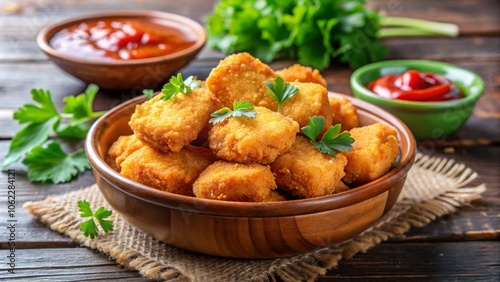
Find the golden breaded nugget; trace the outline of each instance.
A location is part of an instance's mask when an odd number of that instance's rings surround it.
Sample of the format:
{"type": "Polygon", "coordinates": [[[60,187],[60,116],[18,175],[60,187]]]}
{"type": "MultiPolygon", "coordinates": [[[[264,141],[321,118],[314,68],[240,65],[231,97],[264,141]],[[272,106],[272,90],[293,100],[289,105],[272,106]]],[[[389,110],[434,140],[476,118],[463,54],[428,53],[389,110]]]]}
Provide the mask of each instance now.
{"type": "Polygon", "coordinates": [[[350,190],[350,187],[345,184],[345,183],[341,181],[340,180],[338,184],[335,188],[333,192],[333,194],[345,191],[350,190]]]}
{"type": "Polygon", "coordinates": [[[203,198],[230,201],[259,202],[267,200],[270,196],[270,192],[276,188],[274,177],[268,166],[257,164],[242,164],[223,161],[217,161],[205,169],[200,175],[193,185],[193,191],[196,197],[203,198]]]}
{"type": "Polygon", "coordinates": [[[272,82],[276,77],[276,73],[267,65],[247,53],[237,53],[239,54],[230,55],[223,59],[210,73],[206,81],[206,85],[210,91],[216,95],[223,105],[232,109],[234,100],[243,100],[251,103],[257,106],[262,106],[273,110],[277,110],[277,102],[266,94],[267,88],[264,82],[268,81],[272,82]]]}
{"type": "Polygon", "coordinates": [[[217,157],[230,161],[235,161],[241,163],[255,163],[268,164],[275,160],[277,156],[290,148],[295,140],[295,136],[299,130],[299,125],[294,121],[279,113],[275,112],[263,107],[253,107],[257,114],[255,118],[238,117],[238,118],[232,117],[213,125],[208,137],[209,147],[213,150],[217,157]]]}
{"type": "Polygon", "coordinates": [[[286,198],[281,194],[278,191],[272,190],[266,199],[264,199],[264,202],[271,202],[282,201],[286,201],[286,198]]]}
{"type": "Polygon", "coordinates": [[[207,126],[210,116],[213,112],[221,107],[220,103],[214,95],[207,90],[198,88],[188,95],[179,93],[171,100],[160,100],[162,94],[156,96],[140,105],[137,105],[135,111],[132,115],[129,124],[132,129],[138,138],[145,144],[156,149],[166,152],[171,151],[175,152],[179,151],[186,145],[197,138],[198,134],[207,126]]]}
{"type": "Polygon", "coordinates": [[[318,84],[314,83],[290,82],[291,85],[298,87],[299,91],[291,98],[283,103],[282,108],[282,114],[291,118],[299,123],[300,127],[308,125],[308,119],[313,116],[323,116],[325,119],[325,129],[328,129],[332,124],[332,111],[329,104],[328,95],[326,88],[318,84]]]}
{"type": "Polygon", "coordinates": [[[308,82],[320,84],[326,88],[327,86],[327,82],[317,69],[313,69],[309,67],[298,64],[291,65],[293,66],[276,71],[276,74],[284,79],[285,82],[308,82]]]}
{"type": "Polygon", "coordinates": [[[396,132],[394,128],[381,123],[376,123],[371,125],[351,129],[350,134],[355,141],[353,144],[353,150],[345,153],[348,161],[345,170],[346,174],[342,181],[349,185],[361,185],[376,179],[387,173],[394,163],[399,153],[399,145],[396,132]]]}
{"type": "Polygon", "coordinates": [[[332,124],[341,124],[342,130],[349,130],[359,126],[359,124],[356,107],[343,95],[340,97],[329,97],[329,103],[332,110],[333,114],[332,124]]]}
{"type": "Polygon", "coordinates": [[[274,174],[279,188],[293,195],[302,198],[309,198],[328,195],[332,193],[338,185],[344,175],[344,168],[347,161],[343,153],[338,153],[335,157],[322,153],[312,145],[310,140],[302,136],[298,135],[294,144],[288,151],[280,155],[271,165],[271,170],[274,174]]]}
{"type": "Polygon", "coordinates": [[[145,146],[131,154],[121,164],[122,169],[120,174],[132,180],[157,189],[173,193],[191,196],[194,196],[192,189],[192,185],[201,172],[216,160],[211,151],[206,148],[197,147],[190,145],[186,145],[183,149],[177,152],[164,152],[145,146]]]}
{"type": "Polygon", "coordinates": [[[139,149],[145,145],[133,134],[132,135],[120,136],[112,145],[109,149],[107,154],[108,160],[108,164],[110,164],[115,170],[120,171],[121,169],[121,164],[125,159],[127,157],[134,152],[139,149]]]}

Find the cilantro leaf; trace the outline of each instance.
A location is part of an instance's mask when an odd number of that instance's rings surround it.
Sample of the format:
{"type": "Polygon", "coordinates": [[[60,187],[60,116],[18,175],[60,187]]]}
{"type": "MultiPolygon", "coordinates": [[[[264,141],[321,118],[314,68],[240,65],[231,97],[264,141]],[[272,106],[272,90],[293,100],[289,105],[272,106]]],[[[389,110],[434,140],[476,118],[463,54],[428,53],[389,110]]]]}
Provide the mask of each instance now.
{"type": "Polygon", "coordinates": [[[114,227],[112,221],[104,219],[105,218],[109,218],[107,217],[111,216],[112,212],[111,210],[107,210],[103,207],[100,207],[94,214],[94,216],[97,220],[102,229],[106,232],[112,231],[114,227]]]}
{"type": "Polygon", "coordinates": [[[323,129],[325,124],[325,120],[323,117],[319,116],[314,116],[308,119],[308,121],[309,125],[307,126],[302,127],[301,129],[306,136],[308,137],[313,141],[317,141],[318,136],[319,136],[323,129]]]}
{"type": "Polygon", "coordinates": [[[70,154],[65,153],[62,149],[60,144],[56,142],[52,142],[46,146],[48,147],[37,146],[29,153],[26,156],[23,162],[28,168],[28,177],[30,181],[39,182],[51,182],[56,184],[70,181],[80,172],[90,169],[90,165],[85,155],[85,151],[82,149],[76,151],[70,154]]]}
{"type": "Polygon", "coordinates": [[[20,124],[29,122],[34,123],[40,123],[45,121],[55,116],[58,116],[58,113],[52,101],[50,92],[40,89],[31,89],[32,99],[36,102],[38,102],[39,106],[31,104],[27,104],[17,110],[14,114],[14,119],[19,121],[20,124]]]}
{"type": "Polygon", "coordinates": [[[193,89],[199,88],[201,87],[200,83],[191,76],[184,80],[181,73],[178,73],[177,76],[173,76],[169,79],[169,83],[164,85],[161,92],[164,95],[160,98],[163,100],[172,100],[177,94],[182,93],[188,95],[192,93],[193,89]]]}
{"type": "Polygon", "coordinates": [[[338,151],[347,152],[353,150],[352,144],[354,141],[349,132],[344,132],[339,134],[342,125],[338,124],[330,127],[323,135],[319,141],[317,141],[319,136],[323,130],[325,123],[324,117],[320,116],[314,116],[309,119],[309,124],[301,128],[301,129],[306,136],[311,139],[312,145],[323,153],[330,155],[335,157],[338,151]]]}
{"type": "Polygon", "coordinates": [[[3,167],[6,167],[18,161],[23,158],[26,154],[33,150],[33,148],[42,144],[47,140],[51,131],[56,124],[59,120],[59,116],[55,116],[40,123],[32,123],[28,125],[16,133],[12,139],[9,148],[8,152],[2,164],[3,167]]]}
{"type": "Polygon", "coordinates": [[[208,121],[213,124],[216,124],[230,117],[234,117],[237,118],[243,116],[247,118],[255,118],[256,114],[257,114],[254,110],[254,105],[246,101],[233,101],[233,110],[227,107],[222,108],[211,114],[212,118],[208,121]]]}
{"type": "Polygon", "coordinates": [[[154,90],[150,89],[143,89],[143,91],[142,91],[145,96],[146,96],[147,100],[148,100],[152,99],[154,94],[154,90]]]}
{"type": "Polygon", "coordinates": [[[85,122],[91,119],[98,118],[106,112],[94,112],[92,107],[94,99],[97,93],[99,88],[94,84],[90,84],[86,89],[84,93],[76,96],[68,96],[64,98],[65,105],[62,110],[63,114],[61,116],[65,118],[70,118],[70,124],[74,126],[80,123],[85,122]]]}
{"type": "Polygon", "coordinates": [[[90,128],[90,124],[84,122],[80,123],[73,123],[75,122],[67,124],[59,123],[58,123],[55,130],[57,134],[57,136],[61,138],[76,139],[85,139],[87,133],[90,128]]]}
{"type": "Polygon", "coordinates": [[[41,147],[48,139],[51,133],[55,133],[57,137],[77,139],[84,139],[90,127],[89,120],[102,116],[105,112],[94,112],[92,108],[93,102],[99,88],[95,84],[90,84],[83,93],[77,96],[68,96],[64,99],[65,103],[62,112],[58,112],[54,105],[49,91],[38,89],[32,89],[31,94],[37,105],[27,104],[18,109],[14,114],[14,118],[21,123],[28,123],[25,127],[17,132],[12,139],[9,149],[1,166],[6,167],[24,158],[23,163],[28,166],[28,177],[31,181],[60,183],[69,181],[78,173],[90,168],[83,149],[68,155],[62,151],[59,144],[51,143],[45,148],[41,147]]]}
{"type": "Polygon", "coordinates": [[[289,83],[285,83],[283,79],[279,76],[275,78],[274,83],[272,83],[268,81],[266,81],[266,85],[268,89],[267,94],[278,102],[278,112],[281,112],[281,108],[283,103],[298,93],[299,89],[295,86],[294,86],[289,83]]]}
{"type": "Polygon", "coordinates": [[[81,213],[80,215],[82,218],[91,217],[90,219],[86,221],[81,224],[80,229],[86,237],[94,238],[98,235],[99,231],[98,227],[93,219],[96,219],[101,227],[106,233],[114,229],[113,221],[104,219],[112,215],[112,210],[107,210],[103,207],[101,207],[94,213],[90,207],[90,203],[84,200],[80,200],[77,204],[81,213]]]}
{"type": "Polygon", "coordinates": [[[75,96],[68,96],[64,98],[65,105],[62,110],[63,113],[67,113],[71,114],[73,118],[77,119],[88,118],[92,115],[93,111],[92,108],[92,104],[89,105],[89,100],[93,101],[93,97],[94,97],[96,93],[96,88],[89,86],[85,92],[85,93],[75,96]]]}

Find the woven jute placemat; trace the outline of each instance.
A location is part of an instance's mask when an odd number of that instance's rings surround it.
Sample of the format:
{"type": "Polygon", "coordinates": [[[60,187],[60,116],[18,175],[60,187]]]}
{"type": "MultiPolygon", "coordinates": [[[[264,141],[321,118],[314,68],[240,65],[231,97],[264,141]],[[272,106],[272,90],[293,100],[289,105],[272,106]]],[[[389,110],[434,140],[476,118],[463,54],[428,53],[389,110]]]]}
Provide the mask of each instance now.
{"type": "Polygon", "coordinates": [[[80,224],[84,221],[80,216],[77,205],[78,200],[86,199],[94,209],[100,206],[110,208],[95,185],[71,193],[47,198],[42,201],[26,203],[23,207],[52,229],[68,236],[81,245],[95,249],[111,257],[122,266],[136,270],[145,278],[170,281],[312,281],[336,266],[341,259],[347,259],[360,252],[365,252],[372,247],[391,238],[404,235],[412,226],[420,227],[441,216],[455,212],[461,207],[480,197],[485,190],[485,185],[467,186],[478,175],[466,166],[446,158],[436,158],[417,153],[415,163],[409,172],[405,186],[398,201],[392,209],[372,227],[351,240],[331,247],[322,248],[308,253],[287,258],[260,260],[245,260],[214,257],[186,251],[170,246],[155,239],[132,226],[116,213],[111,216],[115,227],[115,231],[91,239],[84,236],[80,229],[80,224]]]}

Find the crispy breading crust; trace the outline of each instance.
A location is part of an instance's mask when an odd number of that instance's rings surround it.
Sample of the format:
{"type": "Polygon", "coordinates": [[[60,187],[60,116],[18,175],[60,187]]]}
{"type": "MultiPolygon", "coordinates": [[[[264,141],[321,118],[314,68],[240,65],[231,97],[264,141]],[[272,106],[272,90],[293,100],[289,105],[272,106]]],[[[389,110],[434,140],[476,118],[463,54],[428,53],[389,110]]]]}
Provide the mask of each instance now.
{"type": "Polygon", "coordinates": [[[289,67],[281,69],[276,71],[276,74],[281,77],[282,77],[285,82],[308,82],[320,84],[326,88],[328,83],[326,81],[319,71],[319,70],[309,67],[298,64],[295,64],[289,67]]]}
{"type": "Polygon", "coordinates": [[[274,174],[279,187],[293,195],[302,198],[308,198],[328,195],[333,193],[344,175],[344,168],[347,162],[346,158],[342,153],[338,153],[335,157],[322,153],[311,144],[310,140],[299,135],[293,145],[289,150],[278,157],[271,165],[271,170],[274,174]]]}
{"type": "Polygon", "coordinates": [[[131,154],[121,164],[122,169],[120,173],[124,176],[132,180],[157,189],[169,192],[190,196],[194,196],[192,186],[197,177],[211,164],[216,160],[212,153],[209,149],[187,145],[181,151],[175,152],[164,152],[145,146],[131,154]]]}
{"type": "Polygon", "coordinates": [[[145,144],[156,149],[166,152],[172,151],[175,152],[180,151],[182,147],[188,144],[197,138],[198,134],[206,127],[212,113],[222,106],[215,96],[207,90],[199,88],[194,90],[190,95],[182,94],[178,94],[171,100],[164,101],[160,99],[162,95],[157,95],[150,100],[136,106],[135,112],[133,113],[129,123],[130,126],[138,138],[145,144]]]}
{"type": "Polygon", "coordinates": [[[301,127],[308,125],[308,119],[313,116],[323,116],[325,119],[325,124],[324,128],[327,129],[332,125],[332,112],[328,98],[328,93],[326,88],[318,84],[314,83],[290,82],[291,85],[298,87],[299,91],[291,98],[283,103],[282,108],[282,113],[287,116],[298,122],[301,127]]]}
{"type": "Polygon", "coordinates": [[[217,161],[205,169],[194,183],[193,190],[196,197],[229,201],[260,202],[276,198],[269,193],[276,188],[274,177],[268,166],[257,164],[242,164],[223,161],[217,161]]]}
{"type": "Polygon", "coordinates": [[[121,163],[131,154],[137,150],[143,147],[144,145],[133,133],[132,135],[120,136],[111,146],[108,151],[107,156],[107,163],[112,166],[115,170],[120,171],[121,169],[121,163]]]}
{"type": "Polygon", "coordinates": [[[206,85],[209,90],[216,95],[223,105],[232,109],[234,100],[243,100],[251,103],[257,106],[262,106],[273,110],[277,110],[277,102],[266,94],[267,88],[265,84],[266,81],[273,81],[277,75],[269,66],[247,53],[237,53],[239,54],[230,55],[223,59],[210,73],[206,81],[206,85]]]}
{"type": "Polygon", "coordinates": [[[208,136],[209,146],[219,158],[242,163],[255,163],[267,164],[275,160],[277,156],[290,148],[295,140],[295,136],[299,130],[299,125],[294,121],[279,113],[275,112],[263,107],[255,107],[254,109],[257,113],[255,118],[250,118],[242,117],[236,118],[232,117],[214,125],[210,131],[208,136]]]}
{"type": "Polygon", "coordinates": [[[371,125],[350,129],[350,132],[355,141],[353,144],[353,151],[345,153],[348,161],[345,170],[346,174],[343,181],[351,187],[364,184],[376,179],[388,172],[393,165],[399,153],[399,142],[397,138],[397,134],[394,128],[382,123],[376,123],[371,125]]]}
{"type": "Polygon", "coordinates": [[[349,130],[359,126],[359,124],[356,107],[343,95],[339,98],[335,97],[329,97],[329,103],[332,110],[333,114],[332,124],[341,124],[342,130],[349,130]]]}

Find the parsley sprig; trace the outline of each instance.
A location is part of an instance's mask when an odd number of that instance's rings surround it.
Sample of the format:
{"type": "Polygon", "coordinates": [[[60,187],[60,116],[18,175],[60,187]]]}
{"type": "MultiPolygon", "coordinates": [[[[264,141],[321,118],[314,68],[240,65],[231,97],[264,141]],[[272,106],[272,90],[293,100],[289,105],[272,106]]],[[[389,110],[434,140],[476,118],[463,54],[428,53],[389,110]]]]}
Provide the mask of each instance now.
{"type": "Polygon", "coordinates": [[[200,83],[193,78],[193,76],[190,76],[184,80],[181,73],[178,73],[177,76],[173,76],[170,78],[168,83],[164,85],[161,91],[163,95],[160,100],[172,100],[177,94],[182,93],[188,95],[192,93],[193,89],[199,88],[201,87],[200,83]]]}
{"type": "Polygon", "coordinates": [[[66,139],[84,139],[90,127],[89,120],[97,118],[104,114],[104,111],[98,112],[93,112],[92,105],[99,88],[91,83],[83,93],[75,96],[67,96],[64,100],[64,105],[60,113],[53,104],[50,91],[41,89],[32,89],[31,94],[35,104],[25,104],[14,113],[13,118],[26,126],[17,132],[12,139],[6,156],[2,164],[3,168],[21,160],[28,168],[28,177],[30,181],[49,182],[58,183],[70,181],[78,173],[90,168],[89,164],[82,149],[70,154],[65,153],[58,142],[53,142],[47,146],[43,146],[53,132],[56,137],[66,139]]]}
{"type": "Polygon", "coordinates": [[[324,117],[320,116],[314,116],[308,119],[308,125],[301,128],[302,132],[311,139],[312,145],[323,153],[328,154],[335,157],[338,151],[348,152],[353,149],[352,144],[354,141],[349,132],[344,132],[340,134],[339,133],[341,129],[340,123],[330,127],[318,142],[317,140],[324,127],[325,123],[324,117]]]}
{"type": "Polygon", "coordinates": [[[269,90],[267,92],[268,96],[269,96],[275,99],[278,103],[278,107],[277,111],[281,113],[281,108],[283,103],[298,93],[299,89],[295,86],[294,86],[289,83],[285,83],[283,79],[279,76],[275,78],[274,83],[268,82],[267,80],[266,85],[269,90]]]}
{"type": "Polygon", "coordinates": [[[90,203],[84,200],[81,200],[77,202],[82,218],[90,217],[90,219],[86,221],[81,224],[80,229],[86,237],[94,238],[98,235],[99,231],[98,227],[95,222],[94,219],[98,221],[98,222],[101,227],[106,233],[113,230],[114,228],[113,222],[110,220],[105,220],[112,214],[112,210],[108,210],[103,207],[98,208],[96,212],[92,212],[90,205],[90,203]]]}
{"type": "Polygon", "coordinates": [[[213,124],[216,124],[230,117],[238,118],[242,116],[248,118],[255,118],[256,114],[257,114],[254,110],[254,105],[246,101],[237,101],[237,100],[233,102],[233,110],[227,107],[222,108],[218,110],[211,114],[212,118],[208,121],[213,124]]]}

